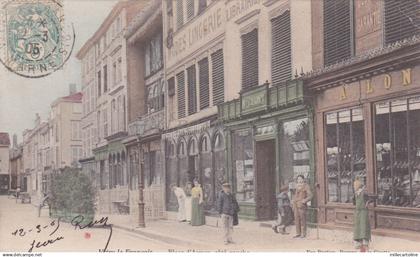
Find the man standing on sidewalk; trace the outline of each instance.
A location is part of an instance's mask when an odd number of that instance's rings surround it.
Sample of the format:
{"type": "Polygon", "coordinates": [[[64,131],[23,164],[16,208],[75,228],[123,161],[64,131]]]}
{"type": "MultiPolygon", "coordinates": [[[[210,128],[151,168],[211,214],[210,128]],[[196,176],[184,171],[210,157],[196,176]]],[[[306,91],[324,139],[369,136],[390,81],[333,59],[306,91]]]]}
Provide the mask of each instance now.
{"type": "Polygon", "coordinates": [[[221,221],[223,229],[224,237],[224,241],[225,245],[230,244],[228,243],[233,243],[232,237],[233,229],[233,221],[234,217],[239,211],[239,206],[235,197],[231,192],[231,185],[228,183],[224,183],[222,186],[223,190],[218,194],[217,209],[221,217],[221,221]]]}
{"type": "Polygon", "coordinates": [[[294,212],[296,229],[296,234],[293,238],[305,238],[307,229],[306,225],[307,203],[312,199],[313,195],[308,184],[304,180],[304,175],[298,175],[297,178],[296,190],[293,201],[294,212]]]}

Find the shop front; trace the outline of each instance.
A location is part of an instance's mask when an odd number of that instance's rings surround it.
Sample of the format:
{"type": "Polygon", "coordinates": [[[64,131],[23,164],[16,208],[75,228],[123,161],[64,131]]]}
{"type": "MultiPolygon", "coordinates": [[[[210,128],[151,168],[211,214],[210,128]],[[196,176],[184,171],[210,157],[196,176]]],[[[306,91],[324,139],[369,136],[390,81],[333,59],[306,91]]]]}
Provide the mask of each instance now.
{"type": "Polygon", "coordinates": [[[100,172],[96,173],[98,185],[98,196],[97,194],[98,209],[99,213],[108,214],[129,214],[129,199],[127,167],[127,156],[125,147],[122,142],[122,138],[126,136],[125,132],[107,138],[108,142],[106,145],[97,148],[93,150],[95,158],[97,170],[100,172]]]}
{"type": "Polygon", "coordinates": [[[393,51],[389,50],[382,55],[359,62],[354,62],[331,71],[307,78],[305,82],[313,93],[315,106],[317,163],[317,182],[319,186],[318,200],[320,211],[318,222],[327,227],[349,227],[353,225],[353,183],[356,177],[361,179],[375,203],[370,205],[370,222],[374,232],[381,234],[392,234],[402,230],[420,232],[420,68],[418,59],[419,43],[393,51]]]}
{"type": "Polygon", "coordinates": [[[229,172],[229,179],[233,184],[237,199],[241,208],[239,215],[243,218],[259,220],[272,220],[277,216],[276,196],[281,186],[286,185],[292,190],[294,185],[294,181],[298,175],[303,175],[311,186],[314,179],[312,141],[312,116],[304,95],[302,80],[296,79],[271,88],[266,84],[240,92],[240,98],[220,105],[219,110],[219,118],[223,123],[225,127],[227,154],[227,165],[229,172]]]}
{"type": "Polygon", "coordinates": [[[197,179],[200,181],[203,191],[204,205],[205,212],[210,215],[216,213],[216,199],[217,193],[221,191],[223,182],[227,179],[225,163],[225,143],[222,127],[210,120],[174,131],[163,134],[165,145],[166,195],[166,205],[168,211],[177,211],[177,200],[174,194],[171,190],[171,185],[175,185],[183,187],[188,195],[187,183],[197,179]]]}

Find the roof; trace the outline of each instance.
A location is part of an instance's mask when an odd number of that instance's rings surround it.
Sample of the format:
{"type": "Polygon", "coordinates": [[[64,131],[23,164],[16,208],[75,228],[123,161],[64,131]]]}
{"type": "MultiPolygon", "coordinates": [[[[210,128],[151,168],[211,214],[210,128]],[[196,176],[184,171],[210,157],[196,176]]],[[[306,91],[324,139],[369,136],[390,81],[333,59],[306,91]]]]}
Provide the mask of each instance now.
{"type": "Polygon", "coordinates": [[[78,93],[75,93],[71,95],[66,96],[61,98],[62,100],[71,101],[76,101],[74,102],[82,101],[82,93],[80,92],[76,92],[78,93]]]}
{"type": "Polygon", "coordinates": [[[150,29],[151,23],[153,23],[153,20],[158,18],[154,16],[158,16],[158,17],[161,22],[162,18],[162,4],[161,0],[154,0],[156,1],[151,1],[146,5],[144,9],[140,10],[137,15],[133,18],[132,22],[127,26],[127,30],[124,36],[127,38],[129,38],[133,36],[137,38],[142,36],[134,34],[142,33],[138,31],[142,29],[145,30],[150,29]]]}
{"type": "Polygon", "coordinates": [[[5,145],[9,146],[10,144],[10,138],[8,133],[4,132],[0,132],[0,145],[5,145]]]}
{"type": "Polygon", "coordinates": [[[51,105],[51,106],[55,106],[56,105],[60,102],[82,102],[82,98],[83,94],[80,92],[63,97],[61,97],[55,100],[51,105]]]}
{"type": "Polygon", "coordinates": [[[112,23],[113,21],[123,9],[129,7],[138,8],[147,4],[149,0],[120,0],[112,9],[108,15],[97,30],[85,43],[81,48],[75,56],[80,60],[87,54],[91,47],[93,47],[98,40],[104,35],[108,28],[112,23]]]}

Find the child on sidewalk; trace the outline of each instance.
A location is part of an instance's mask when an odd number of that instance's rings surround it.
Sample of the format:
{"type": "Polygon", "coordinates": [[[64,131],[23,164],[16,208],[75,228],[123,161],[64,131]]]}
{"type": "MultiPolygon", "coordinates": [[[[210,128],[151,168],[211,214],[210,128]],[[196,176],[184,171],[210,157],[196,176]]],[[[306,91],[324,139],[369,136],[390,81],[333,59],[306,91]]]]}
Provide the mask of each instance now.
{"type": "Polygon", "coordinates": [[[280,193],[276,196],[277,200],[278,216],[276,224],[272,227],[275,233],[287,234],[286,231],[286,227],[292,224],[293,222],[294,216],[292,208],[290,204],[290,200],[287,193],[288,188],[287,184],[280,189],[280,193]]]}

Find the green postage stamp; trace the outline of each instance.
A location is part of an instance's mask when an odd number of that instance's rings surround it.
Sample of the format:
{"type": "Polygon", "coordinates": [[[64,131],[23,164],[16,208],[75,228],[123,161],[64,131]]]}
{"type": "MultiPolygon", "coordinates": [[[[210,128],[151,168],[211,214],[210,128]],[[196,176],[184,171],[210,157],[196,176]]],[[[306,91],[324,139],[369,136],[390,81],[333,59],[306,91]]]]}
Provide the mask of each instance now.
{"type": "Polygon", "coordinates": [[[37,78],[44,77],[63,67],[63,66],[70,56],[74,46],[75,37],[74,28],[71,26],[66,26],[64,19],[63,5],[61,0],[2,0],[0,12],[0,60],[5,67],[10,71],[21,76],[31,78],[37,78]]]}

